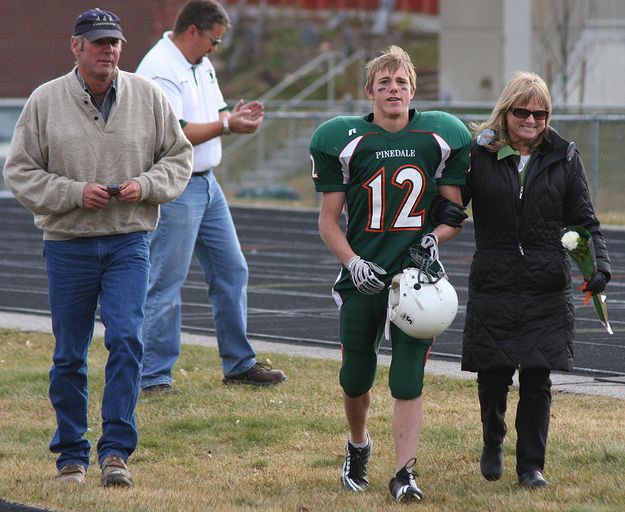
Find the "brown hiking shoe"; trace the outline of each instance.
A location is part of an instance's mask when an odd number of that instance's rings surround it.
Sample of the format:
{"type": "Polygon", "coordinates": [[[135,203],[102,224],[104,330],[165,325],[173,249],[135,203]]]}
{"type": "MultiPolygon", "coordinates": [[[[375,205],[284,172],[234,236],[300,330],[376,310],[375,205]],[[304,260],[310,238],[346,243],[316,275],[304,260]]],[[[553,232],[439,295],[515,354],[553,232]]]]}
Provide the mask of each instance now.
{"type": "Polygon", "coordinates": [[[268,386],[280,383],[287,379],[286,375],[280,370],[271,368],[270,366],[259,363],[255,363],[253,366],[243,373],[233,376],[225,376],[223,380],[224,384],[246,384],[258,386],[268,386]]]}
{"type": "Polygon", "coordinates": [[[85,480],[86,471],[86,467],[80,464],[74,463],[73,464],[69,464],[61,468],[56,474],[55,479],[60,482],[66,483],[70,483],[83,484],[85,480]]]}
{"type": "Polygon", "coordinates": [[[133,485],[131,472],[128,469],[127,465],[121,457],[117,456],[108,456],[103,461],[101,465],[102,473],[101,480],[101,484],[103,487],[116,486],[129,487],[133,485]]]}

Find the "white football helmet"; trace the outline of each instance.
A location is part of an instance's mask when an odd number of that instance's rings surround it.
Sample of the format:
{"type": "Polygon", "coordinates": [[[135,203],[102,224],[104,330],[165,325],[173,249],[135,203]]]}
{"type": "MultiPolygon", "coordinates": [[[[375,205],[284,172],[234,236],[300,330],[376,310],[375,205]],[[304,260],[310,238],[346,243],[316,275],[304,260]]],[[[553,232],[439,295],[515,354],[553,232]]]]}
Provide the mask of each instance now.
{"type": "Polygon", "coordinates": [[[389,321],[393,323],[405,333],[414,338],[428,339],[439,335],[447,329],[453,321],[457,313],[458,307],[458,298],[455,290],[443,274],[433,275],[418,268],[411,267],[394,276],[389,290],[387,314],[387,339],[389,339],[390,329],[389,321]]]}

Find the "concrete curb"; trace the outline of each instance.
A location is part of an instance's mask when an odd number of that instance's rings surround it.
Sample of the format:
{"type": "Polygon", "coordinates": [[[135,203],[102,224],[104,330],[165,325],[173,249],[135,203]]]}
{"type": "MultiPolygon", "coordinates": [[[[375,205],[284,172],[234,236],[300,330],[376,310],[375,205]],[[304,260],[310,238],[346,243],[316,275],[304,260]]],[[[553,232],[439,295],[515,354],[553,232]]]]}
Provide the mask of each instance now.
{"type": "MultiPolygon", "coordinates": [[[[553,391],[575,394],[581,394],[610,397],[625,400],[625,382],[613,382],[598,380],[591,376],[562,373],[553,373],[551,378],[553,391]]],[[[340,361],[340,350],[321,347],[270,342],[261,340],[252,340],[254,348],[258,353],[278,353],[304,357],[310,357],[340,361]]],[[[24,331],[31,331],[51,333],[50,317],[46,316],[0,312],[0,327],[24,331]]],[[[459,362],[431,358],[428,362],[426,368],[426,374],[465,379],[475,379],[475,374],[461,371],[459,362]]],[[[215,337],[211,336],[183,333],[182,338],[185,343],[217,348],[217,343],[215,337]]],[[[104,327],[98,322],[95,329],[95,336],[104,336],[104,327]]],[[[390,355],[380,355],[379,364],[390,365],[390,355]]],[[[519,384],[515,375],[515,385],[519,384]]]]}

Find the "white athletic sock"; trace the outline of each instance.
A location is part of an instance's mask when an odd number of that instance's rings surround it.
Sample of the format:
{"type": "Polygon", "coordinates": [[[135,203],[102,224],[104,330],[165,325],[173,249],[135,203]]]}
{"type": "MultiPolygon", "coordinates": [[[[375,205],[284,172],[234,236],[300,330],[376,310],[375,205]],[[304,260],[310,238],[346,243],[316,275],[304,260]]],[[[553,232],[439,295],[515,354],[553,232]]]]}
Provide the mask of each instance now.
{"type": "Polygon", "coordinates": [[[352,446],[359,449],[367,447],[369,444],[369,439],[366,441],[362,443],[354,443],[350,438],[350,441],[349,441],[352,446]]]}

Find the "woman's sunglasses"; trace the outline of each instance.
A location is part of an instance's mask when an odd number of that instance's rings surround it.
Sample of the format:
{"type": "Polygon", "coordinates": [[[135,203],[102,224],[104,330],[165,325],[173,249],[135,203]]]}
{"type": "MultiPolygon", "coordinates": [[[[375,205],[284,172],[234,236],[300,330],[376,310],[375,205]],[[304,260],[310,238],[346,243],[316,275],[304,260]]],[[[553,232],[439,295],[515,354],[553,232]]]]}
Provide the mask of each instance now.
{"type": "Polygon", "coordinates": [[[511,108],[507,110],[509,111],[516,117],[522,119],[527,119],[531,114],[535,120],[542,120],[546,119],[549,114],[549,110],[541,110],[531,111],[527,109],[523,108],[511,108]]]}

